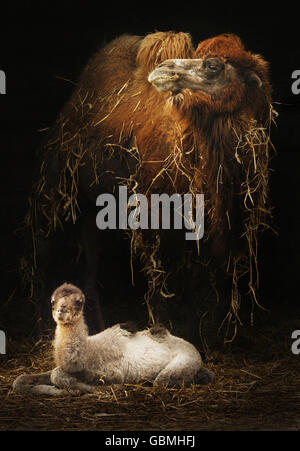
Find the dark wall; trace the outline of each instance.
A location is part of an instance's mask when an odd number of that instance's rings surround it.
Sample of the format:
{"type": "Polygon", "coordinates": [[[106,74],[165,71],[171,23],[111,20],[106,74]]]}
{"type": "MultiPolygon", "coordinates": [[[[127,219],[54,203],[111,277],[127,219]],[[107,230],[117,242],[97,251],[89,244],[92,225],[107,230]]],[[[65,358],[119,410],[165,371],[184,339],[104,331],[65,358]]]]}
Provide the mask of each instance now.
{"type": "Polygon", "coordinates": [[[300,68],[299,36],[296,12],[282,4],[262,9],[262,5],[243,1],[238,9],[226,3],[221,7],[213,2],[205,7],[200,1],[198,7],[173,2],[169,4],[145,2],[120,4],[115,2],[103,10],[100,2],[68,2],[38,2],[27,1],[1,6],[1,18],[0,69],[5,71],[7,79],[7,95],[0,95],[0,138],[1,160],[0,168],[1,246],[0,274],[5,275],[1,301],[6,303],[18,282],[16,270],[17,257],[21,246],[14,234],[26,211],[26,200],[31,184],[35,150],[43,135],[39,130],[50,126],[72,89],[72,83],[66,80],[75,81],[90,55],[104,42],[122,33],[144,34],[158,30],[189,31],[195,43],[222,32],[233,32],[240,36],[248,49],[261,54],[269,61],[273,83],[275,108],[279,112],[278,125],[273,134],[273,140],[277,150],[272,162],[271,193],[274,209],[274,218],[280,233],[279,239],[271,233],[266,234],[262,249],[262,264],[263,268],[262,287],[268,298],[279,302],[296,301],[298,286],[298,266],[300,249],[299,234],[299,178],[300,156],[298,145],[300,137],[300,95],[291,94],[292,71],[300,68]]]}

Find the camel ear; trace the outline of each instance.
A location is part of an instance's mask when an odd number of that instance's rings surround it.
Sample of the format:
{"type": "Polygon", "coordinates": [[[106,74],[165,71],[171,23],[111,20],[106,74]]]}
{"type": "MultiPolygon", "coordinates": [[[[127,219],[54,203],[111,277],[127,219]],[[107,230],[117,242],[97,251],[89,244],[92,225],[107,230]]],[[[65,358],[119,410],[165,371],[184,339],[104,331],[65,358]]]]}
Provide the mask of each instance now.
{"type": "Polygon", "coordinates": [[[254,71],[253,70],[249,70],[246,75],[246,82],[250,85],[259,88],[261,88],[262,84],[262,81],[258,74],[254,71]]]}

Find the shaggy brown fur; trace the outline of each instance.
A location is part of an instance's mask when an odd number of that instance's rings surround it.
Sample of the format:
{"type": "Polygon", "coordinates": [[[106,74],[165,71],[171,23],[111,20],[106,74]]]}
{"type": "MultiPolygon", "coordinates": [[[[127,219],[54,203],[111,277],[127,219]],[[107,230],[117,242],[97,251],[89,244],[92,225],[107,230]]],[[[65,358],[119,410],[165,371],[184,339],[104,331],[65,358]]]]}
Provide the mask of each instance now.
{"type": "MultiPolygon", "coordinates": [[[[231,314],[237,316],[239,304],[237,282],[241,273],[249,272],[249,286],[255,298],[254,289],[255,284],[257,235],[259,228],[264,225],[267,212],[269,127],[271,119],[271,91],[267,64],[262,57],[247,51],[237,36],[225,34],[202,42],[194,49],[190,35],[186,33],[158,32],[144,37],[124,35],[114,40],[99,51],[88,63],[71,98],[64,107],[42,152],[43,161],[29,219],[32,226],[34,217],[44,218],[43,233],[48,234],[65,221],[76,222],[79,212],[78,191],[95,202],[96,194],[104,192],[118,184],[127,184],[131,192],[149,193],[205,193],[205,241],[210,243],[210,256],[218,256],[233,276],[231,314]],[[167,59],[197,59],[205,61],[209,58],[216,58],[224,63],[226,84],[214,94],[186,88],[175,91],[159,92],[148,80],[149,74],[167,59]],[[234,75],[231,79],[226,71],[227,65],[232,68],[234,75]],[[53,158],[56,165],[55,173],[51,172],[53,158]],[[113,183],[106,184],[110,176],[113,183]]],[[[149,247],[139,230],[132,235],[131,247],[142,255],[151,287],[164,285],[167,272],[158,264],[159,238],[149,247]]]]}

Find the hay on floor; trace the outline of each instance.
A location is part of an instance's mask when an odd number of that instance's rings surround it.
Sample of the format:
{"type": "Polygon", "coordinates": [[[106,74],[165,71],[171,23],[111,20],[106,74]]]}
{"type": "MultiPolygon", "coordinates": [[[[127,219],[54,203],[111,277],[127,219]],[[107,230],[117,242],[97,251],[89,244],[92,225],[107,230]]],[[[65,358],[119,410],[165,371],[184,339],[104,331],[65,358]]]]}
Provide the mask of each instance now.
{"type": "Polygon", "coordinates": [[[300,361],[298,356],[291,353],[290,346],[290,334],[297,326],[297,320],[274,327],[266,326],[247,335],[248,341],[247,346],[238,346],[237,338],[235,348],[226,353],[214,352],[207,356],[206,367],[216,372],[216,383],[206,386],[196,386],[165,389],[142,385],[125,385],[121,387],[107,387],[100,389],[98,393],[81,395],[75,393],[62,397],[35,396],[15,394],[11,389],[14,378],[23,373],[38,373],[53,368],[50,339],[40,341],[35,344],[28,341],[8,342],[8,355],[0,357],[0,430],[59,430],[148,431],[246,430],[300,430],[300,424],[296,409],[299,404],[300,380],[300,361]]]}

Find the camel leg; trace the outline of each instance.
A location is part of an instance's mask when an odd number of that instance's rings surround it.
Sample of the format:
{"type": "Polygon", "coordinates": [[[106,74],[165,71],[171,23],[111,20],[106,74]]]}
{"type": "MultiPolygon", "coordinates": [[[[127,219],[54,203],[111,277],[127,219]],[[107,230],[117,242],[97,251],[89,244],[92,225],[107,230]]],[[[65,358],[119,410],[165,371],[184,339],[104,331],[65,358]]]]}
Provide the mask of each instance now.
{"type": "Polygon", "coordinates": [[[215,379],[214,373],[201,366],[201,360],[197,361],[194,360],[189,356],[183,353],[178,353],[168,364],[157,376],[154,382],[154,385],[159,385],[178,386],[183,383],[188,386],[194,383],[197,384],[207,384],[214,381],[215,379]]]}
{"type": "Polygon", "coordinates": [[[63,370],[59,367],[57,367],[51,371],[51,382],[57,387],[69,390],[78,390],[85,393],[93,393],[97,391],[97,387],[80,381],[73,375],[71,375],[63,370]]]}
{"type": "Polygon", "coordinates": [[[67,394],[66,390],[63,390],[53,386],[51,383],[51,374],[52,370],[47,372],[35,375],[21,375],[16,378],[13,384],[13,389],[16,393],[23,394],[45,395],[56,396],[61,396],[67,394]]]}

